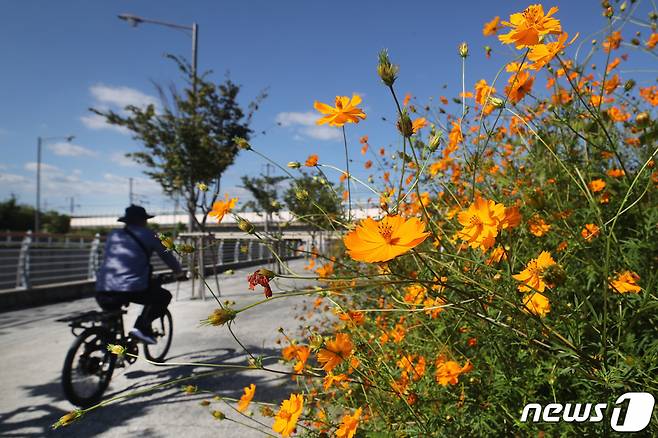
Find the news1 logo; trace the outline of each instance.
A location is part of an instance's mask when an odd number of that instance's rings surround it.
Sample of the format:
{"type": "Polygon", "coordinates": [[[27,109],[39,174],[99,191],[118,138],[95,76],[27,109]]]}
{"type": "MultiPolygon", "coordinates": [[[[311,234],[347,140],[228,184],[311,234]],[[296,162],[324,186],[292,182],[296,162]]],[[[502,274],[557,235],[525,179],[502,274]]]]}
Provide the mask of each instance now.
{"type": "MultiPolygon", "coordinates": [[[[564,404],[558,403],[551,403],[542,407],[539,403],[529,403],[524,407],[521,417],[521,422],[531,421],[535,423],[541,421],[548,423],[564,421],[565,422],[589,422],[596,423],[604,420],[604,414],[608,407],[608,403],[568,403],[564,404]]],[[[622,395],[617,399],[613,408],[610,423],[613,430],[619,432],[639,432],[646,428],[651,421],[655,400],[652,394],[644,392],[630,392],[622,395]],[[628,403],[625,414],[622,418],[622,406],[628,399],[628,403]]]]}

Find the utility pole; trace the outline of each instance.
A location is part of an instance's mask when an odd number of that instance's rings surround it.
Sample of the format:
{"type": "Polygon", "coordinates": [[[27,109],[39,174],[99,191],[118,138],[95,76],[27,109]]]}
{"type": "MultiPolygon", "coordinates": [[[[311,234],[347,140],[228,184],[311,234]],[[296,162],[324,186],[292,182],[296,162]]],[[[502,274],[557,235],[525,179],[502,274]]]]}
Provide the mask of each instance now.
{"type": "Polygon", "coordinates": [[[41,167],[42,145],[42,138],[39,136],[37,140],[37,159],[36,182],[36,206],[34,216],[34,230],[37,234],[40,230],[40,201],[41,179],[41,167]]]}
{"type": "Polygon", "coordinates": [[[129,179],[129,205],[133,205],[134,196],[133,193],[133,179],[131,176],[129,179]]]}
{"type": "Polygon", "coordinates": [[[72,195],[70,198],[70,214],[72,217],[74,213],[74,209],[75,205],[74,202],[74,198],[72,195]]]}

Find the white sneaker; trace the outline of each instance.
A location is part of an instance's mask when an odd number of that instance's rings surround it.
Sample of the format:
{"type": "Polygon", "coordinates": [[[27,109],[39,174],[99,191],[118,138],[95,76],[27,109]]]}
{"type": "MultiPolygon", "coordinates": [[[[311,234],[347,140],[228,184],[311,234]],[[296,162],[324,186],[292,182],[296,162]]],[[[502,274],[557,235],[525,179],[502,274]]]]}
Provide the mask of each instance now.
{"type": "Polygon", "coordinates": [[[140,330],[138,328],[134,328],[130,330],[129,334],[137,338],[143,342],[144,343],[150,345],[156,344],[157,342],[154,338],[144,333],[140,330]]]}

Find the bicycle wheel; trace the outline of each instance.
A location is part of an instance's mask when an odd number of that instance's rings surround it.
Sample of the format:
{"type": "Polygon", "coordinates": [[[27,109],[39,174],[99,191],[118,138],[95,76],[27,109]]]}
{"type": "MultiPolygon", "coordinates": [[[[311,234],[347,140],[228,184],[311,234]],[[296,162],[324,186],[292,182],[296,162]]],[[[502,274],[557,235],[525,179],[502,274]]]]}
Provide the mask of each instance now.
{"type": "Polygon", "coordinates": [[[117,356],[107,351],[107,345],[112,339],[109,331],[99,327],[92,327],[82,332],[75,340],[68,351],[63,365],[62,378],[63,389],[67,399],[73,404],[84,408],[91,406],[99,402],[111,379],[117,356]]]}
{"type": "Polygon", "coordinates": [[[173,321],[169,310],[166,310],[164,315],[160,318],[153,321],[152,328],[154,337],[158,343],[151,345],[144,344],[144,353],[146,358],[154,362],[163,362],[168,352],[171,345],[173,332],[173,321]]]}

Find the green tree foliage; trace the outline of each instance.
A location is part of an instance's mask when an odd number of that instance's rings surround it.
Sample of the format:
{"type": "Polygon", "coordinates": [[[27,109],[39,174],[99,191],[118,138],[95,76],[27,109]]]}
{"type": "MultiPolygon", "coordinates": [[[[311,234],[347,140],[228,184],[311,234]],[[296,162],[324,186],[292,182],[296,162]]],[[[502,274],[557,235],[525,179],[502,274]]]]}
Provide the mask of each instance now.
{"type": "MultiPolygon", "coordinates": [[[[89,109],[94,113],[103,116],[108,123],[127,128],[144,147],[143,151],[127,154],[148,169],[145,173],[160,184],[165,193],[173,196],[179,194],[184,197],[187,210],[193,218],[198,207],[206,214],[218,195],[222,173],[235,161],[239,148],[233,139],[237,137],[248,139],[252,131],[249,126],[254,112],[258,109],[258,103],[267,96],[262,92],[248,107],[248,113],[244,112],[237,100],[240,86],[227,79],[224,83],[216,84],[207,79],[209,71],[195,78],[189,64],[181,58],[168,55],[176,64],[187,82],[186,87],[181,94],[172,85],[168,93],[160,86],[156,86],[162,102],[163,108],[157,108],[152,104],[145,107],[129,106],[125,108],[127,116],[109,110],[89,109]],[[208,196],[197,189],[197,183],[203,183],[214,188],[208,196]],[[193,86],[196,82],[196,93],[193,86]]],[[[194,225],[201,227],[205,220],[194,225]]]]}
{"type": "Polygon", "coordinates": [[[343,214],[341,202],[333,186],[329,181],[305,174],[301,177],[296,179],[295,183],[288,188],[284,194],[284,202],[296,219],[309,225],[313,230],[330,230],[334,228],[334,224],[343,214]]]}
{"type": "Polygon", "coordinates": [[[258,212],[264,212],[269,218],[272,214],[281,210],[282,206],[278,199],[278,190],[277,185],[288,178],[284,176],[270,176],[262,175],[258,177],[241,176],[243,188],[247,189],[251,194],[254,199],[247,202],[243,205],[243,210],[250,210],[258,212]]]}
{"type": "MultiPolygon", "coordinates": [[[[9,199],[0,203],[0,230],[19,231],[25,231],[33,229],[34,225],[34,207],[27,205],[17,203],[16,197],[12,195],[9,199]]],[[[70,217],[67,215],[63,215],[53,211],[41,212],[41,221],[44,232],[62,234],[69,232],[70,228],[70,217]]]]}

